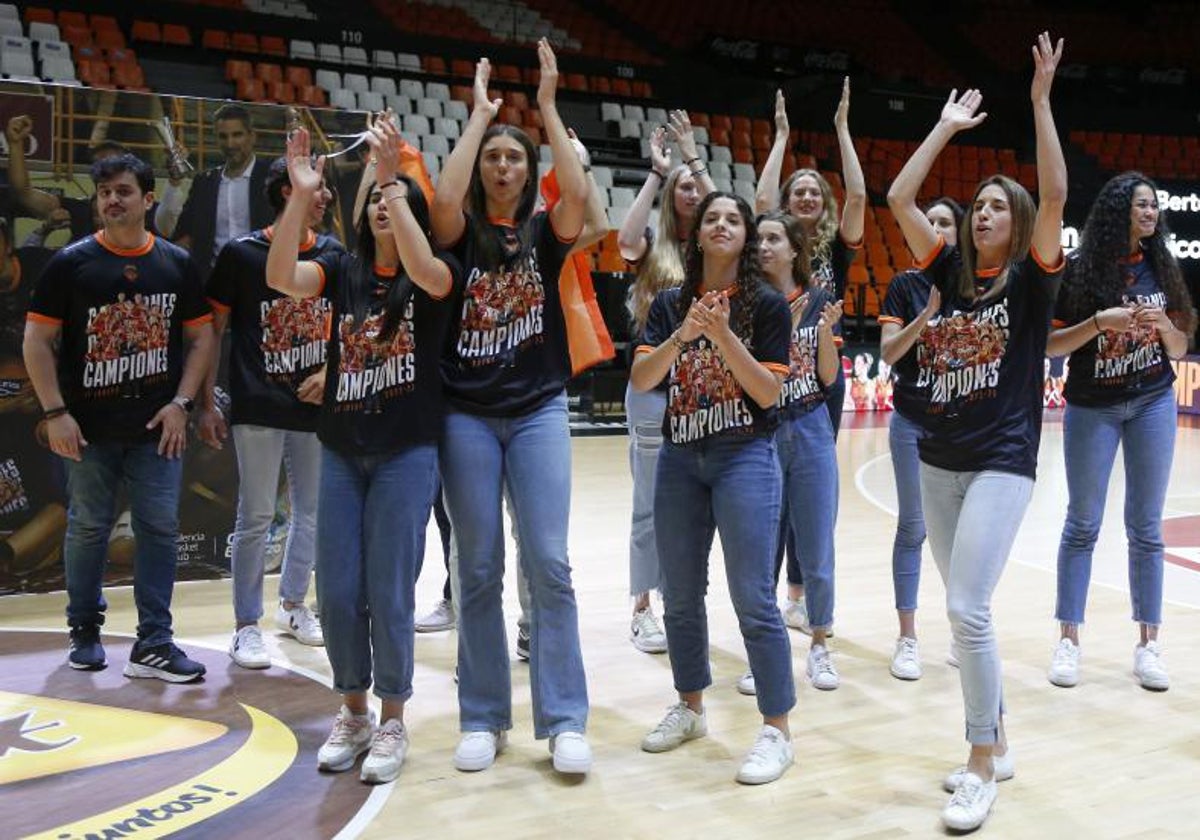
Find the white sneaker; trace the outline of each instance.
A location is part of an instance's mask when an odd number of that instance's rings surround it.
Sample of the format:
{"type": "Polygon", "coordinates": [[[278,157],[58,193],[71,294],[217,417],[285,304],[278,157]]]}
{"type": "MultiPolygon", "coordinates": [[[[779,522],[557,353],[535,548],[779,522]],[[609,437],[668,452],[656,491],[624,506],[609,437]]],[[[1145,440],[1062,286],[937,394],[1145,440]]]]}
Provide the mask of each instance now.
{"type": "Polygon", "coordinates": [[[442,599],[437,602],[432,611],[416,620],[414,626],[415,631],[421,633],[437,632],[454,629],[456,625],[456,616],[452,602],[442,599]]]}
{"type": "Polygon", "coordinates": [[[362,765],[360,779],[368,783],[387,783],[395,780],[398,776],[409,746],[407,733],[402,723],[395,718],[390,718],[375,733],[370,743],[368,754],[362,765]]]}
{"type": "Polygon", "coordinates": [[[814,687],[821,690],[836,690],[840,684],[840,678],[827,647],[820,645],[815,645],[810,650],[807,658],[806,673],[814,687]]]}
{"type": "Polygon", "coordinates": [[[229,654],[236,664],[243,668],[252,669],[264,669],[270,666],[270,658],[264,644],[260,629],[257,625],[248,625],[237,630],[232,636],[229,648],[229,654]]]}
{"type": "Polygon", "coordinates": [[[1060,687],[1073,687],[1078,684],[1079,674],[1080,647],[1067,638],[1062,638],[1054,650],[1050,667],[1048,671],[1049,682],[1060,687]]]}
{"type": "Polygon", "coordinates": [[[1169,676],[1162,662],[1160,649],[1157,640],[1135,647],[1134,674],[1140,681],[1141,687],[1153,691],[1166,691],[1169,687],[1169,676]]]}
{"type": "Polygon", "coordinates": [[[995,780],[985,782],[973,773],[965,773],[961,782],[942,811],[942,821],[948,828],[959,831],[968,831],[976,829],[982,825],[990,813],[996,799],[997,789],[995,780]]]}
{"type": "MultiPolygon", "coordinates": [[[[1015,774],[1015,761],[1013,751],[1010,747],[1004,755],[993,755],[993,778],[996,783],[1007,781],[1013,778],[1015,774]]],[[[960,785],[968,772],[966,765],[961,765],[949,773],[943,780],[943,788],[948,792],[954,792],[960,785]]]]}
{"type": "Polygon", "coordinates": [[[786,626],[799,631],[807,635],[811,635],[811,628],[809,624],[806,603],[803,599],[794,600],[787,597],[783,611],[783,617],[786,626]]]}
{"type": "Polygon", "coordinates": [[[287,610],[281,603],[275,617],[276,627],[285,635],[289,635],[302,644],[313,646],[324,646],[324,640],[321,625],[308,607],[303,604],[287,610]]]}
{"type": "Polygon", "coordinates": [[[917,640],[913,638],[901,636],[897,640],[890,667],[890,673],[898,679],[911,681],[919,679],[923,674],[917,640]]]}
{"type": "Polygon", "coordinates": [[[756,684],[753,672],[748,670],[738,681],[736,685],[737,691],[742,694],[752,696],[756,695],[756,684]]]}
{"type": "Polygon", "coordinates": [[[764,725],[757,736],[754,744],[743,763],[736,777],[737,781],[744,784],[765,784],[776,780],[781,777],[795,759],[791,740],[775,727],[768,725],[764,725]]]}
{"type": "Polygon", "coordinates": [[[568,774],[584,774],[590,771],[592,764],[592,751],[583,733],[571,731],[567,731],[551,737],[549,744],[554,769],[559,773],[568,774]]]}
{"type": "Polygon", "coordinates": [[[471,731],[463,733],[454,755],[454,765],[458,770],[468,772],[480,771],[489,768],[494,762],[497,754],[503,751],[507,742],[507,733],[503,731],[471,731]]]}
{"type": "Polygon", "coordinates": [[[666,752],[676,748],[686,741],[702,737],[707,734],[706,712],[696,713],[689,708],[684,701],[669,708],[665,717],[653,730],[644,737],[641,743],[642,750],[653,753],[666,752]]]}
{"type": "Polygon", "coordinates": [[[630,640],[639,651],[652,654],[663,653],[667,651],[667,638],[651,609],[648,607],[636,612],[631,620],[630,640]]]}
{"type": "Polygon", "coordinates": [[[355,715],[344,704],[339,711],[330,734],[318,752],[318,769],[335,772],[344,771],[353,765],[358,755],[370,749],[375,730],[375,716],[373,710],[363,715],[355,715]]]}

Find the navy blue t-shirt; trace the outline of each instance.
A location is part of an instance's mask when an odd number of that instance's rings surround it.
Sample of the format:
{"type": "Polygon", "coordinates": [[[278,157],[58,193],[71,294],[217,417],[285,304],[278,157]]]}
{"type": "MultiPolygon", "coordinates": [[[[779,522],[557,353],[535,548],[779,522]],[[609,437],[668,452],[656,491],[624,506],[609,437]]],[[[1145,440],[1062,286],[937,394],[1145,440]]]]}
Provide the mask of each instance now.
{"type": "MultiPolygon", "coordinates": [[[[893,323],[903,327],[915,320],[928,303],[932,283],[926,273],[916,270],[910,270],[898,274],[890,281],[878,323],[893,323]]],[[[892,367],[894,409],[907,419],[920,422],[929,398],[918,384],[917,347],[915,343],[892,367]]]]}
{"type": "Polygon", "coordinates": [[[450,254],[437,253],[451,270],[452,292],[444,299],[435,299],[414,284],[404,314],[394,335],[386,342],[379,341],[387,295],[393,283],[412,283],[394,270],[374,266],[369,302],[363,320],[357,324],[349,303],[346,285],[359,264],[353,255],[328,250],[314,261],[326,278],[322,293],[332,303],[325,392],[317,431],[322,444],[346,455],[390,454],[412,444],[435,442],[442,436],[444,413],[444,398],[439,366],[451,315],[449,300],[462,285],[461,268],[450,254]]]}
{"type": "MultiPolygon", "coordinates": [[[[326,330],[332,304],[324,297],[294,299],[269,288],[265,280],[266,262],[274,230],[269,227],[228,242],[220,252],[205,289],[213,308],[228,313],[232,339],[229,369],[231,424],[249,424],[296,431],[316,431],[320,407],[300,400],[296,392],[305,379],[323,368],[326,358],[326,330]]],[[[325,253],[340,254],[345,251],[335,239],[309,232],[299,247],[299,260],[314,260],[325,253]]]]}
{"type": "MultiPolygon", "coordinates": [[[[1176,378],[1156,326],[1134,324],[1125,332],[1105,330],[1070,354],[1064,396],[1069,403],[1082,406],[1105,406],[1166,389],[1172,385],[1176,378]]],[[[1167,308],[1167,297],[1150,263],[1140,253],[1123,264],[1126,281],[1120,299],[1112,304],[1131,308],[1138,304],[1167,308]]],[[[1055,328],[1069,327],[1092,316],[1072,319],[1063,294],[1059,300],[1053,324],[1055,328]]],[[[1088,282],[1088,278],[1074,276],[1077,262],[1070,259],[1065,283],[1088,282]]]]}
{"type": "MultiPolygon", "coordinates": [[[[689,343],[673,363],[667,378],[668,388],[667,408],[663,422],[663,439],[674,444],[688,444],[719,435],[759,435],[771,433],[780,422],[775,405],[765,409],[744,394],[741,385],[727,367],[717,347],[703,334],[689,343]]],[[[768,369],[784,375],[788,373],[791,316],[787,303],[782,294],[761,283],[752,319],[751,354],[768,369]]],[[[680,288],[659,292],[652,304],[643,343],[637,353],[649,352],[668,339],[682,323],[679,308],[680,288]]],[[[730,296],[730,323],[735,322],[741,303],[738,294],[730,296]]]]}
{"type": "Polygon", "coordinates": [[[957,249],[940,242],[924,269],[942,296],[942,307],[922,332],[917,342],[918,386],[924,389],[925,409],[918,421],[930,432],[919,443],[921,461],[951,471],[997,470],[1035,478],[1043,407],[1045,353],[1053,307],[1064,264],[1047,269],[1032,251],[1028,258],[1009,263],[1004,289],[994,298],[986,293],[995,277],[980,273],[984,293],[973,302],[963,299],[959,292],[961,264],[957,249]]]}
{"type": "Polygon", "coordinates": [[[108,244],[101,232],[66,246],[51,258],[35,288],[27,318],[61,326],[61,346],[58,356],[58,379],[65,402],[89,442],[143,442],[159,439],[162,429],[147,430],[145,426],[160,409],[175,397],[184,366],[183,327],[207,324],[212,318],[195,265],[186,250],[149,234],[143,248],[123,251],[108,244]]]}
{"type": "Polygon", "coordinates": [[[498,272],[483,265],[483,256],[476,253],[474,230],[478,222],[470,217],[455,251],[465,275],[465,285],[455,297],[457,314],[441,369],[449,402],[460,411],[486,416],[507,417],[527,415],[561,392],[572,374],[565,320],[561,302],[558,278],[573,242],[558,238],[547,212],[539,212],[532,217],[527,229],[531,241],[526,249],[517,241],[518,229],[505,222],[485,222],[511,255],[498,272]]]}
{"type": "Polygon", "coordinates": [[[843,300],[847,284],[849,268],[856,258],[862,244],[848,245],[839,233],[830,244],[830,254],[827,260],[817,256],[812,260],[811,269],[812,283],[823,288],[837,300],[843,300]]]}
{"type": "MultiPolygon", "coordinates": [[[[832,296],[822,288],[813,287],[809,292],[797,291],[788,298],[789,307],[798,298],[803,296],[805,300],[799,322],[792,328],[789,345],[789,372],[783,383],[778,406],[787,420],[802,416],[825,403],[828,387],[822,383],[818,374],[818,326],[822,312],[826,304],[833,302],[832,296]]],[[[836,346],[841,344],[841,323],[832,326],[836,346]]],[[[837,375],[842,374],[839,360],[837,375]]]]}

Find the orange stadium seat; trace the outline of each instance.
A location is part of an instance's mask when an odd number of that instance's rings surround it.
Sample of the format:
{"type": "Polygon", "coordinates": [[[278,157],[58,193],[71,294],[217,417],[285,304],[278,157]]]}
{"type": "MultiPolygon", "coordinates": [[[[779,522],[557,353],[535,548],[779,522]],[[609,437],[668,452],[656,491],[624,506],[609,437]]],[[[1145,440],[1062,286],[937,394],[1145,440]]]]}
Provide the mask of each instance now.
{"type": "Polygon", "coordinates": [[[469,104],[473,103],[473,91],[471,87],[463,85],[454,85],[450,87],[451,93],[451,99],[469,104]]]}
{"type": "Polygon", "coordinates": [[[611,84],[609,78],[602,76],[592,76],[590,79],[590,87],[593,93],[598,93],[607,94],[611,92],[611,84]]]}
{"type": "Polygon", "coordinates": [[[636,80],[631,84],[632,95],[636,97],[648,99],[653,97],[653,92],[650,83],[642,80],[636,80]]]}
{"type": "Polygon", "coordinates": [[[259,44],[257,36],[251,33],[241,32],[233,32],[231,39],[231,46],[235,51],[251,53],[259,53],[259,44]]]}
{"type": "Polygon", "coordinates": [[[266,98],[272,101],[282,104],[293,104],[296,100],[296,92],[295,88],[291,83],[284,81],[272,81],[266,83],[266,98]]]}
{"type": "Polygon", "coordinates": [[[233,81],[244,78],[253,78],[254,74],[253,65],[249,61],[237,59],[227,59],[225,63],[225,79],[228,81],[233,81]]]}
{"type": "Polygon", "coordinates": [[[24,18],[27,23],[36,22],[52,24],[56,22],[53,10],[45,8],[32,6],[25,9],[24,18]]]}
{"type": "Polygon", "coordinates": [[[266,83],[279,82],[283,82],[283,71],[280,65],[272,63],[259,63],[254,66],[254,71],[253,75],[266,83]]]}
{"type": "Polygon", "coordinates": [[[516,66],[503,64],[495,64],[492,69],[492,78],[496,80],[520,84],[522,81],[520,71],[516,66]]]}
{"type": "Polygon", "coordinates": [[[259,101],[263,99],[265,94],[265,88],[262,81],[254,78],[242,78],[237,80],[236,87],[236,97],[241,100],[250,101],[259,101]]]}
{"type": "Polygon", "coordinates": [[[260,51],[265,54],[275,56],[286,56],[288,52],[286,40],[279,36],[275,36],[263,35],[260,40],[260,51]]]}
{"type": "Polygon", "coordinates": [[[318,86],[310,85],[297,88],[297,101],[310,107],[326,107],[328,103],[325,90],[318,86]]]}
{"type": "Polygon", "coordinates": [[[504,98],[507,104],[514,106],[522,110],[528,110],[530,106],[527,94],[522,91],[509,91],[505,93],[504,98]]]}
{"type": "Polygon", "coordinates": [[[523,121],[523,113],[521,109],[515,106],[510,105],[506,105],[501,107],[499,114],[499,122],[520,126],[523,121]]]}
{"type": "Polygon", "coordinates": [[[446,75],[448,72],[447,65],[444,59],[439,56],[423,56],[421,60],[422,68],[426,73],[434,75],[446,75]]]}
{"type": "Polygon", "coordinates": [[[543,142],[543,138],[542,129],[535,125],[524,125],[523,129],[535,146],[540,146],[543,142]]]}
{"type": "Polygon", "coordinates": [[[120,31],[120,28],[115,17],[104,15],[94,14],[90,16],[90,25],[96,32],[109,31],[120,31]]]}
{"type": "Polygon", "coordinates": [[[284,69],[284,79],[294,85],[298,90],[313,85],[313,78],[311,70],[307,67],[289,66],[284,69]]]}
{"type": "Polygon", "coordinates": [[[227,50],[231,47],[228,33],[222,30],[207,29],[203,32],[202,39],[202,45],[205,49],[218,50],[227,50]]]}
{"type": "Polygon", "coordinates": [[[152,21],[140,20],[135,20],[132,25],[131,32],[131,40],[157,43],[163,41],[163,34],[158,23],[152,21]]]}
{"type": "Polygon", "coordinates": [[[615,95],[628,97],[632,97],[632,89],[630,83],[625,79],[619,78],[611,79],[611,93],[615,95]]]}
{"type": "Polygon", "coordinates": [[[192,46],[192,40],[190,31],[186,26],[178,24],[164,24],[162,28],[162,39],[164,44],[179,46],[192,46]]]}
{"type": "Polygon", "coordinates": [[[586,75],[575,73],[564,74],[565,87],[570,90],[585,92],[589,90],[587,79],[586,75]]]}
{"type": "Polygon", "coordinates": [[[63,10],[58,13],[58,22],[60,26],[79,26],[91,29],[87,19],[86,15],[80,12],[63,10]]]}
{"type": "Polygon", "coordinates": [[[450,67],[452,75],[466,78],[470,78],[474,76],[474,64],[468,60],[462,59],[452,59],[450,67]]]}
{"type": "Polygon", "coordinates": [[[111,78],[112,82],[125,89],[144,89],[145,85],[144,75],[140,66],[134,63],[112,65],[111,78]]]}
{"type": "Polygon", "coordinates": [[[60,25],[60,34],[63,40],[73,46],[91,45],[93,42],[93,34],[90,27],[70,24],[65,25],[60,25]]]}

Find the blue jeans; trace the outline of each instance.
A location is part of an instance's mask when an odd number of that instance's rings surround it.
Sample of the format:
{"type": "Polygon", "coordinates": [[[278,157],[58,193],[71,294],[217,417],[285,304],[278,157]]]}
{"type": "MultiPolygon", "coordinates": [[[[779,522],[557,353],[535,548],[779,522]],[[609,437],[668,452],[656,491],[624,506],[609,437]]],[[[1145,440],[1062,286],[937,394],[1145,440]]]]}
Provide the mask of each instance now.
{"type": "Polygon", "coordinates": [[[134,597],[138,613],[137,639],[146,646],[155,646],[172,640],[171,604],[177,561],[178,512],[183,460],[159,456],[156,442],[131,444],[93,442],[82,449],[82,462],[65,459],[68,483],[68,524],[64,544],[64,557],[68,603],[66,612],[69,626],[102,625],[107,604],[101,591],[110,535],[118,514],[116,508],[121,482],[125,481],[135,539],[134,597]]]}
{"type": "Polygon", "coordinates": [[[889,434],[889,445],[895,480],[898,510],[897,524],[892,553],[892,566],[895,606],[898,611],[915,611],[917,607],[923,544],[926,537],[925,523],[921,500],[920,469],[918,441],[925,435],[921,427],[894,410],[890,419],[889,434]]]}
{"type": "Polygon", "coordinates": [[[1074,625],[1083,623],[1093,552],[1103,517],[1107,491],[1118,443],[1123,449],[1125,475],[1124,518],[1128,549],[1128,569],[1133,621],[1156,626],[1161,623],[1163,557],[1162,517],[1174,449],[1177,410],[1173,388],[1103,407],[1067,406],[1064,419],[1064,455],[1070,501],[1058,551],[1057,620],[1074,625]]]}
{"type": "Polygon", "coordinates": [[[629,454],[633,485],[633,504],[630,539],[630,595],[636,596],[661,587],[661,575],[655,538],[654,515],[654,491],[657,460],[663,441],[661,428],[666,406],[665,392],[655,390],[640,392],[628,386],[625,397],[629,438],[629,454]]]}
{"type": "Polygon", "coordinates": [[[991,598],[1008,558],[1034,487],[1033,479],[1021,475],[996,471],[954,472],[921,463],[920,468],[921,489],[930,546],[946,588],[947,610],[960,665],[959,674],[964,699],[967,741],[978,746],[996,743],[1000,718],[1003,713],[1001,662],[995,638],[991,613],[991,598]]]}
{"type": "Polygon", "coordinates": [[[437,447],[433,444],[416,444],[389,455],[349,456],[323,446],[317,528],[317,590],[320,606],[320,617],[335,690],[341,693],[362,693],[374,686],[374,694],[384,699],[404,701],[412,694],[414,631],[414,589],[424,555],[426,529],[437,484],[437,447]]]}
{"type": "Polygon", "coordinates": [[[299,604],[305,600],[315,559],[315,534],[321,459],[321,446],[315,433],[279,429],[239,423],[232,430],[238,463],[239,491],[236,520],[231,549],[231,568],[235,619],[240,624],[257,622],[262,615],[264,563],[268,531],[275,515],[281,462],[286,473],[291,512],[288,536],[279,585],[279,599],[299,604]]]}
{"type": "Polygon", "coordinates": [[[779,566],[790,531],[795,543],[797,560],[805,587],[805,599],[810,626],[817,628],[829,628],[833,623],[835,580],[834,532],[837,520],[839,485],[836,445],[828,413],[819,406],[810,412],[782,423],[776,432],[775,438],[782,475],[783,488],[776,554],[776,570],[779,566]]]}
{"type": "Polygon", "coordinates": [[[790,642],[774,597],[773,561],[781,498],[781,478],[775,444],[771,437],[720,436],[684,446],[664,442],[659,458],[655,492],[656,535],[663,578],[664,620],[675,689],[682,693],[701,691],[711,684],[705,599],[708,585],[708,561],[714,534],[719,529],[729,591],[756,684],[758,709],[766,718],[786,714],[795,704],[790,642]]]}
{"type": "Polygon", "coordinates": [[[535,736],[542,739],[567,731],[584,732],[588,718],[588,695],[579,642],[578,617],[567,552],[571,485],[571,452],[565,391],[530,413],[516,417],[486,417],[450,410],[440,457],[446,505],[453,526],[460,594],[458,602],[460,727],[464,731],[497,731],[512,728],[511,683],[502,605],[504,554],[502,500],[504,488],[508,491],[520,544],[519,559],[530,589],[530,670],[535,736]]]}

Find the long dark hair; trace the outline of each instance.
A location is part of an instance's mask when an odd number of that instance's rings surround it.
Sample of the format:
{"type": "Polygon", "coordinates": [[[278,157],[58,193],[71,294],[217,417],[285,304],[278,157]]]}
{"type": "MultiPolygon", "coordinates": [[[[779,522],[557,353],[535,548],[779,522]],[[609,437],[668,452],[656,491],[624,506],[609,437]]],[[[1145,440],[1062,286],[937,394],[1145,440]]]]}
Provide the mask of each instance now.
{"type": "Polygon", "coordinates": [[[965,224],[959,224],[959,248],[962,259],[962,273],[960,279],[959,293],[965,300],[974,301],[976,297],[976,270],[978,257],[973,238],[975,205],[981,193],[987,186],[996,185],[1004,192],[1011,216],[1011,235],[1009,248],[999,275],[987,293],[986,297],[998,297],[1006,285],[1009,266],[1015,261],[1025,258],[1030,250],[1037,208],[1028,191],[1012,178],[997,174],[983,180],[976,188],[966,213],[965,224]]]}
{"type": "Polygon", "coordinates": [[[488,141],[497,136],[504,135],[514,138],[523,148],[527,159],[527,180],[523,188],[514,219],[517,229],[517,236],[520,247],[516,255],[519,261],[527,256],[533,245],[529,231],[529,225],[538,196],[538,151],[529,136],[518,127],[506,124],[492,124],[482,138],[469,185],[466,210],[474,223],[472,227],[475,251],[479,255],[480,267],[486,270],[500,270],[514,255],[506,251],[502,242],[488,222],[486,194],[480,173],[480,161],[488,141]]]}
{"type": "Polygon", "coordinates": [[[685,318],[692,301],[699,298],[703,282],[703,255],[698,242],[704,214],[716,199],[725,198],[735,202],[746,232],[744,246],[739,257],[736,280],[733,287],[740,302],[731,321],[731,328],[747,347],[753,347],[753,317],[763,284],[758,247],[758,237],[752,209],[743,198],[728,192],[714,191],[707,194],[697,208],[691,233],[688,239],[685,260],[685,275],[679,300],[679,317],[685,318]]]}
{"type": "MultiPolygon", "coordinates": [[[[1100,310],[1120,304],[1126,281],[1122,261],[1128,256],[1133,196],[1138,186],[1144,185],[1157,195],[1157,185],[1142,173],[1130,171],[1115,176],[1103,186],[1094,201],[1080,236],[1080,245],[1073,258],[1073,269],[1065,279],[1062,291],[1066,311],[1072,323],[1083,320],[1100,310]]],[[[1196,325],[1196,314],[1178,263],[1168,248],[1169,232],[1164,210],[1160,208],[1154,234],[1140,240],[1142,250],[1167,296],[1167,310],[1174,314],[1178,326],[1190,339],[1196,325]]]]}
{"type": "Polygon", "coordinates": [[[792,280],[800,290],[807,290],[811,279],[811,252],[809,238],[797,218],[783,210],[772,210],[760,215],[756,222],[755,229],[763,222],[775,222],[780,224],[788,241],[796,255],[792,264],[792,280]]]}
{"type": "MultiPolygon", "coordinates": [[[[377,192],[377,187],[372,187],[364,204],[357,223],[357,239],[352,269],[342,286],[342,311],[350,313],[356,330],[365,319],[371,304],[375,279],[376,244],[371,218],[377,203],[370,200],[371,194],[377,192]]],[[[414,285],[401,266],[400,270],[389,287],[384,304],[384,311],[377,342],[386,344],[395,336],[413,293],[414,285]]],[[[428,240],[431,236],[430,214],[424,193],[414,180],[399,173],[395,178],[406,186],[409,207],[428,240]]]]}

